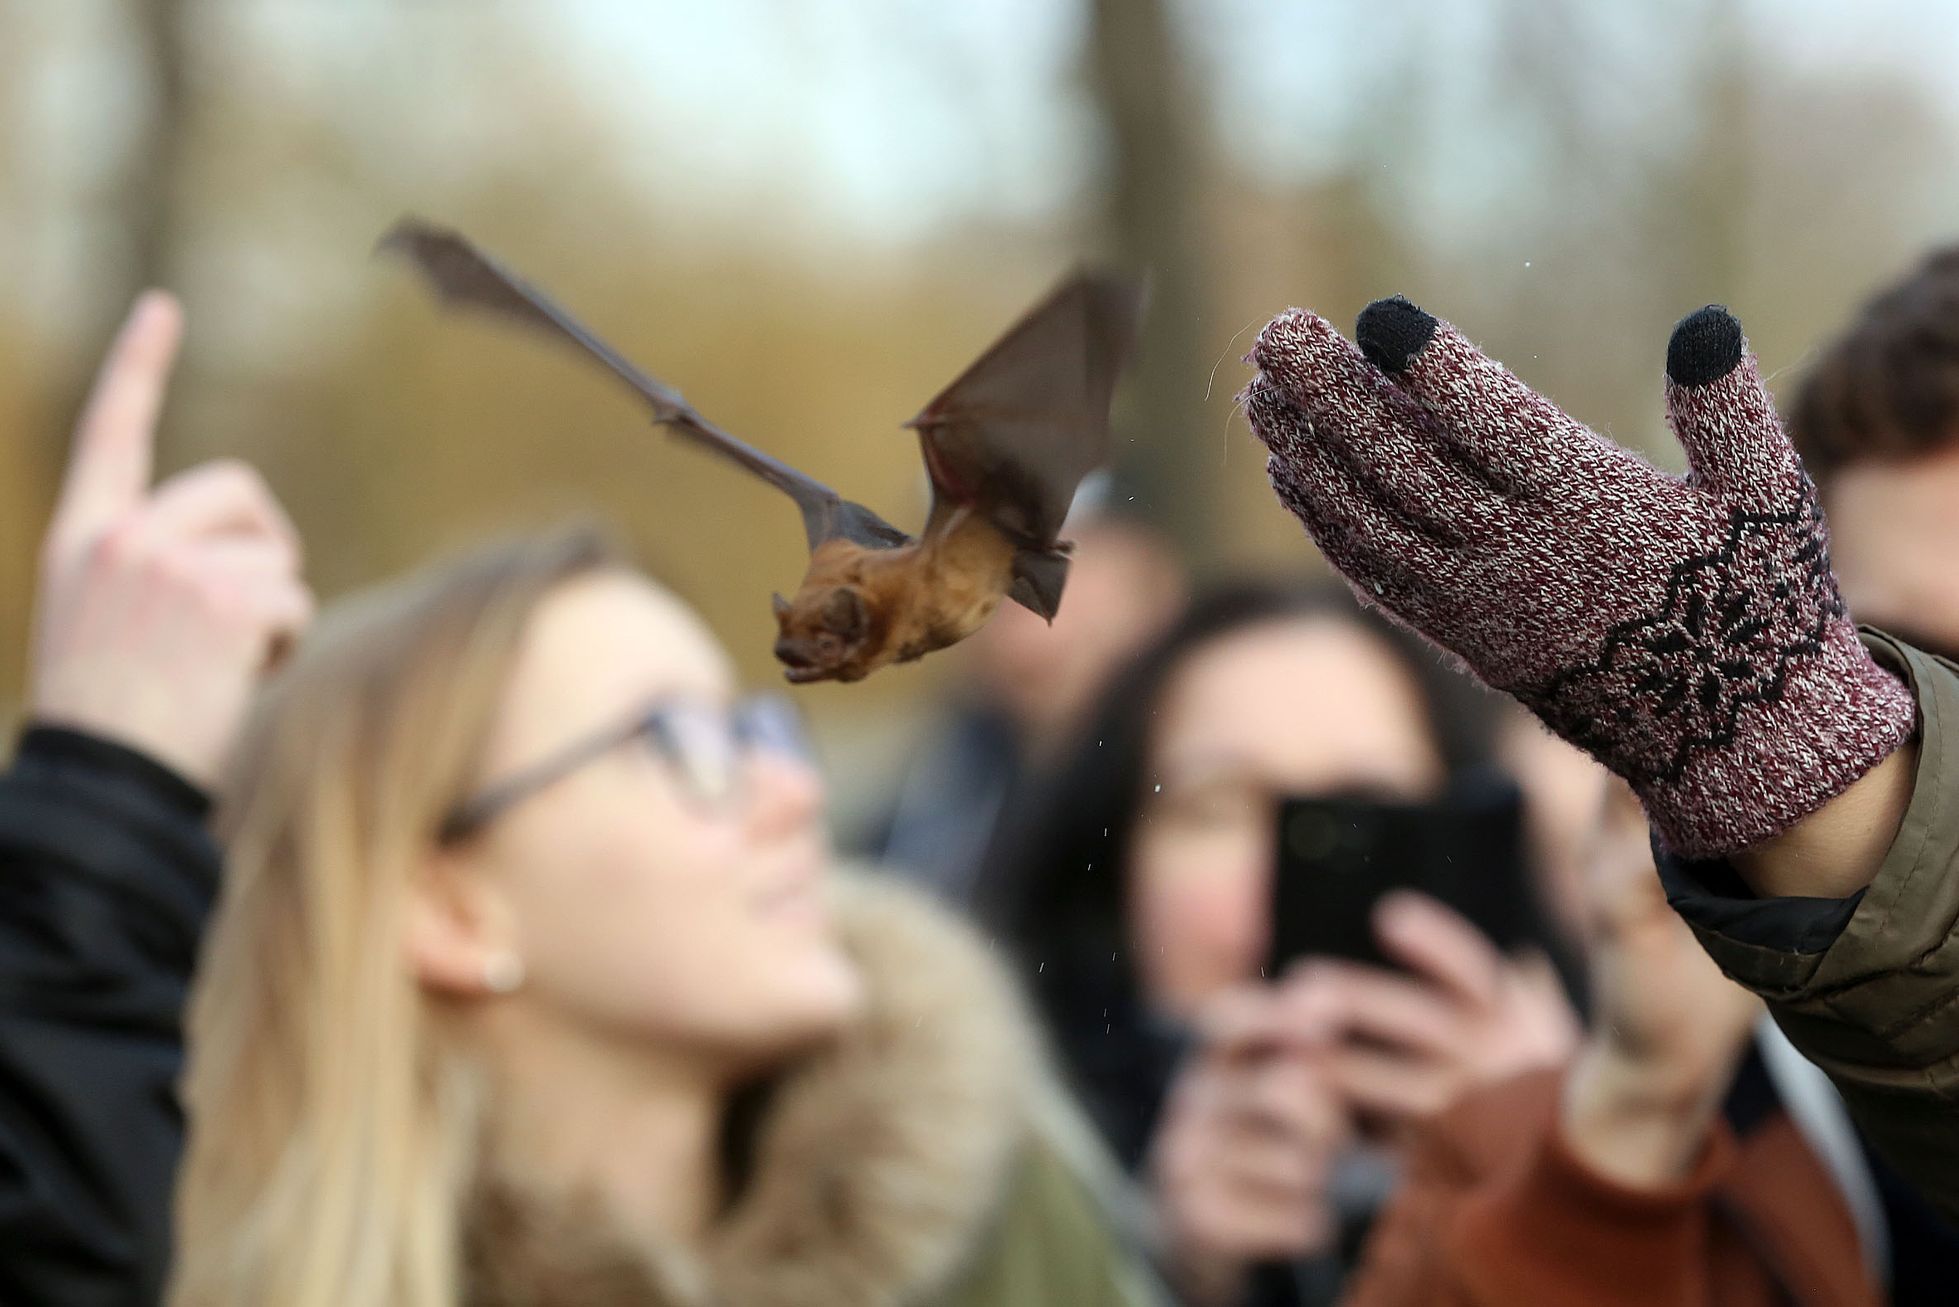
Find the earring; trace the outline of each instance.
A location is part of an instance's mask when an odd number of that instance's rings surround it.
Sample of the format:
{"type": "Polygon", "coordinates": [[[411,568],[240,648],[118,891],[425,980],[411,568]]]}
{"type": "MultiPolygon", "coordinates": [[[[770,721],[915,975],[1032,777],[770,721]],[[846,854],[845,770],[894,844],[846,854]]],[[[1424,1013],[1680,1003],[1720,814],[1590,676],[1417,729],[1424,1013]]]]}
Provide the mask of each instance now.
{"type": "Polygon", "coordinates": [[[513,952],[504,950],[492,954],[484,960],[482,978],[485,988],[492,993],[502,995],[513,993],[522,985],[525,978],[524,962],[513,952]]]}

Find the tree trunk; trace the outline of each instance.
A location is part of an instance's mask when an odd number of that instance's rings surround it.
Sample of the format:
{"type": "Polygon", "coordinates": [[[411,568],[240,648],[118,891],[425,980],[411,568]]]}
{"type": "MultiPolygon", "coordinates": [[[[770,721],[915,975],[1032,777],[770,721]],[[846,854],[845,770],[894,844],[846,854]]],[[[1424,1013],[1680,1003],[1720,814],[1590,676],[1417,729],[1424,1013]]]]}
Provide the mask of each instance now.
{"type": "Polygon", "coordinates": [[[1207,531],[1215,479],[1204,430],[1204,367],[1200,357],[1203,307],[1191,97],[1165,0],[1091,0],[1088,59],[1089,85],[1100,116],[1106,153],[1105,228],[1116,258],[1126,267],[1148,270],[1152,294],[1143,337],[1116,419],[1116,469],[1136,507],[1171,533],[1195,557],[1208,552],[1207,531]]]}
{"type": "Polygon", "coordinates": [[[122,298],[126,303],[139,289],[168,284],[173,274],[178,215],[177,190],[189,115],[189,56],[185,0],[132,0],[132,27],[137,37],[137,54],[151,92],[141,131],[135,134],[123,201],[133,257],[130,266],[131,284],[122,298]]]}

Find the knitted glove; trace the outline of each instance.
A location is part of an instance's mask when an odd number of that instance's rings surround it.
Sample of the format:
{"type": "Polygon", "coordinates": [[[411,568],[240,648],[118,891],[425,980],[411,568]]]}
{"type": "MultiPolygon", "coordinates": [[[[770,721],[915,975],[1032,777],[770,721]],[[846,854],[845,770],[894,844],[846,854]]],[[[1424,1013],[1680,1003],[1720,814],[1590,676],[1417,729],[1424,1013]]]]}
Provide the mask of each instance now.
{"type": "Polygon", "coordinates": [[[1774,835],[1823,805],[1899,746],[1915,728],[1912,696],[1863,651],[1836,587],[1818,497],[1780,426],[1737,321],[1718,305],[1693,313],[1676,327],[1667,356],[1666,410],[1692,468],[1685,480],[1668,475],[1575,422],[1444,323],[1400,298],[1372,303],[1358,320],[1358,350],[1316,314],[1292,309],[1265,327],[1250,359],[1260,370],[1243,395],[1277,492],[1360,595],[1448,650],[1633,785],[1670,850],[1691,857],[1714,856],[1774,835]]]}

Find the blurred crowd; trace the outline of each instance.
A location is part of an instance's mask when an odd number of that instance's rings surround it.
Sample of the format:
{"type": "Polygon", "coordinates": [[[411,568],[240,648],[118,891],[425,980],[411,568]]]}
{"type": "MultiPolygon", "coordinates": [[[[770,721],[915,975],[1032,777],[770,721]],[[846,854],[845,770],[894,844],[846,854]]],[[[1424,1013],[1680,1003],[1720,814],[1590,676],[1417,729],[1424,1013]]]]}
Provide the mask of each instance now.
{"type": "Polygon", "coordinates": [[[1959,1244],[1951,944],[1959,847],[1937,711],[1958,693],[1959,522],[1959,252],[1942,251],[1881,292],[1807,363],[1785,423],[1830,516],[1828,567],[1918,702],[1913,741],[1816,811],[1857,814],[1669,871],[1639,799],[1604,766],[1306,560],[1294,574],[1199,576],[1120,488],[1087,482],[1068,521],[1073,573],[1053,624],[1009,604],[985,627],[874,820],[831,840],[820,779],[791,704],[744,694],[716,635],[596,526],[492,540],[314,614],[303,541],[253,468],[208,463],[152,485],[150,448],[183,318],[165,295],[139,302],[100,372],[41,558],[28,719],[0,788],[0,1299],[11,1304],[1026,1304],[1904,1304],[1946,1302],[1959,1244]]]}

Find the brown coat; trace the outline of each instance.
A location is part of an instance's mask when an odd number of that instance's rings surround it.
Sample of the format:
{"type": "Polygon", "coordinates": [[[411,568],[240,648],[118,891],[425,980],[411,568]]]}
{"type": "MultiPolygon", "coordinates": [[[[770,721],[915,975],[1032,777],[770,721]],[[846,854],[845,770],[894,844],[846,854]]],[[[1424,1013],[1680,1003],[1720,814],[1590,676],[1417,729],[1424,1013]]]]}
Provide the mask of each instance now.
{"type": "Polygon", "coordinates": [[[1786,1113],[1778,1112],[1742,1139],[1719,1121],[1691,1176],[1664,1191],[1628,1190],[1592,1171],[1563,1145],[1556,1126],[1561,1072],[1539,1072],[1471,1094],[1435,1124],[1413,1150],[1405,1182],[1374,1231],[1344,1302],[1349,1307],[1624,1307],[1874,1307],[1883,1300],[1868,1279],[1851,1216],[1828,1172],[1807,1147],[1786,1113]]]}

